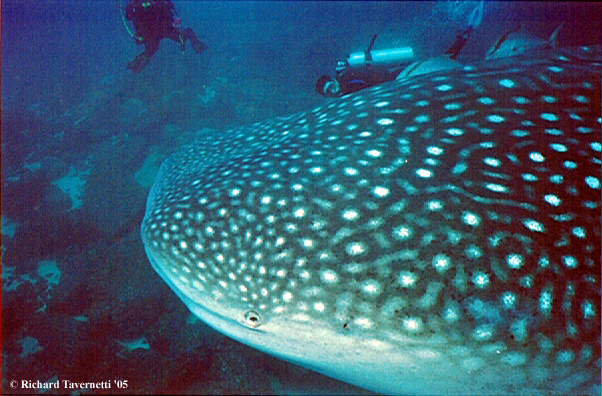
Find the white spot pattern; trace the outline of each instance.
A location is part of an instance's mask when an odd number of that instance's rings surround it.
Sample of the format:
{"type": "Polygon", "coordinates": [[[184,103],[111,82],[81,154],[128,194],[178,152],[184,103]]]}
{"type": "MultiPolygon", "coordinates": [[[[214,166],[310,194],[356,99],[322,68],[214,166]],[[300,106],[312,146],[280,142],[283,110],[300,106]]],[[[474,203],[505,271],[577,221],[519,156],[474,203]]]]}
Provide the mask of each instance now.
{"type": "Polygon", "coordinates": [[[236,300],[236,304],[269,315],[287,315],[306,322],[323,321],[344,327],[342,333],[362,332],[367,338],[403,346],[398,339],[376,339],[401,332],[407,337],[434,337],[446,358],[453,355],[461,367],[475,370],[496,359],[509,369],[526,366],[537,360],[566,366],[593,350],[583,365],[600,358],[598,345],[599,333],[599,301],[593,293],[601,277],[595,270],[600,238],[599,225],[600,151],[599,84],[589,78],[586,85],[576,81],[582,70],[568,62],[545,59],[537,65],[525,61],[505,70],[469,67],[458,70],[456,75],[440,73],[402,82],[394,82],[333,101],[312,111],[233,130],[208,141],[184,148],[163,166],[162,179],[151,195],[142,232],[146,247],[165,276],[184,294],[191,290],[214,301],[236,300]],[[460,345],[454,353],[447,346],[447,325],[460,345]],[[567,337],[580,348],[565,347],[558,341],[567,337]],[[555,320],[557,314],[570,319],[563,328],[555,320]],[[478,311],[470,308],[475,299],[481,300],[478,311]]]}

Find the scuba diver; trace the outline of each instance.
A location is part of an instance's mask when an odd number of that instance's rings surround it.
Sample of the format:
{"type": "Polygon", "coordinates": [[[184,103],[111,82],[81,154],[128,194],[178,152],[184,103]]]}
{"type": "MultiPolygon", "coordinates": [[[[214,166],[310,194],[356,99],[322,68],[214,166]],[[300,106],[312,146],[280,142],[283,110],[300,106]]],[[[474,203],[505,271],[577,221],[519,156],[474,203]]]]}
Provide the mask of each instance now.
{"type": "Polygon", "coordinates": [[[316,89],[318,93],[326,97],[337,97],[349,94],[375,85],[394,80],[402,70],[402,68],[391,70],[385,67],[372,65],[369,64],[365,66],[357,68],[346,68],[344,72],[336,75],[334,79],[327,75],[323,75],[317,80],[316,89]]]}
{"type": "Polygon", "coordinates": [[[449,59],[454,60],[456,59],[459,53],[466,43],[470,36],[474,28],[475,28],[481,24],[483,13],[483,0],[481,1],[478,6],[473,10],[469,16],[468,21],[468,27],[457,35],[456,40],[448,50],[443,55],[448,55],[449,59]]]}
{"type": "Polygon", "coordinates": [[[180,17],[178,17],[173,4],[170,0],[130,0],[126,6],[125,11],[125,18],[132,21],[135,29],[135,34],[131,35],[135,38],[137,44],[144,44],[145,48],[143,52],[135,57],[132,61],[127,64],[127,68],[131,70],[136,74],[140,73],[158,49],[160,41],[166,37],[181,44],[182,50],[184,52],[186,40],[190,40],[193,49],[198,55],[208,48],[206,44],[199,40],[191,28],[181,29],[180,17]]]}
{"type": "Polygon", "coordinates": [[[427,59],[409,64],[413,57],[412,47],[373,51],[371,50],[377,36],[374,35],[366,51],[351,54],[346,61],[338,61],[334,79],[327,75],[322,75],[316,82],[316,92],[326,97],[338,97],[352,93],[368,87],[397,79],[398,80],[421,74],[459,67],[460,65],[455,59],[468,40],[473,30],[480,25],[483,14],[483,0],[479,4],[470,14],[468,20],[468,27],[457,35],[456,40],[443,56],[427,59]]]}
{"type": "Polygon", "coordinates": [[[352,93],[375,85],[394,80],[402,70],[401,66],[409,61],[413,58],[413,50],[409,47],[372,51],[372,47],[377,37],[376,33],[365,52],[352,53],[346,60],[337,62],[334,79],[327,75],[323,75],[316,81],[316,91],[320,94],[326,97],[338,97],[352,93]],[[397,67],[391,70],[391,66],[397,67]]]}

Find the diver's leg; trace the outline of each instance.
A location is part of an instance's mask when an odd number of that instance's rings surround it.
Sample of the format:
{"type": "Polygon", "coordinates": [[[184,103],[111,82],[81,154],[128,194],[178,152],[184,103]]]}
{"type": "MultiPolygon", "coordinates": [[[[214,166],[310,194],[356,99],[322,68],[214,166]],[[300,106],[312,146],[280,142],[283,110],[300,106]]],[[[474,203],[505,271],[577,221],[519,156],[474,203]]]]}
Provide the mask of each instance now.
{"type": "Polygon", "coordinates": [[[206,44],[199,40],[191,28],[188,27],[178,32],[177,31],[177,35],[174,39],[170,33],[169,39],[170,38],[175,41],[181,41],[183,44],[186,40],[190,40],[192,47],[195,52],[199,54],[208,48],[206,44]]]}
{"type": "Polygon", "coordinates": [[[473,29],[471,25],[467,29],[459,33],[456,40],[448,50],[444,54],[449,56],[450,59],[455,60],[459,54],[459,53],[466,43],[471,34],[473,29]]]}
{"type": "Polygon", "coordinates": [[[175,42],[180,44],[181,46],[181,50],[184,51],[185,49],[185,43],[186,39],[177,28],[173,27],[172,26],[165,34],[165,38],[168,38],[175,42]]]}
{"type": "Polygon", "coordinates": [[[160,39],[155,39],[145,42],[145,53],[149,59],[151,57],[155,54],[159,47],[160,41],[160,39]]]}
{"type": "Polygon", "coordinates": [[[145,46],[145,51],[135,57],[132,61],[127,64],[127,68],[131,70],[136,74],[142,71],[147,64],[150,59],[158,49],[160,40],[149,40],[144,42],[145,46]]]}

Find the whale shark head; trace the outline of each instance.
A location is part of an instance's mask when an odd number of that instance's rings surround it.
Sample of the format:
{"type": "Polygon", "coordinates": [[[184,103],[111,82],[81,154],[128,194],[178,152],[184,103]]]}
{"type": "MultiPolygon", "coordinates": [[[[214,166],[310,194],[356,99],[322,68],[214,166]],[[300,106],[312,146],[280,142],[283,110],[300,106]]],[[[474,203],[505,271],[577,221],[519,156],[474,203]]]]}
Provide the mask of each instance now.
{"type": "Polygon", "coordinates": [[[522,393],[600,393],[600,301],[601,59],[599,47],[548,52],[535,58],[517,56],[384,84],[329,102],[310,111],[234,129],[216,137],[186,145],[165,161],[151,190],[141,231],[149,262],[195,315],[222,333],[258,349],[366,389],[389,393],[522,393]]]}

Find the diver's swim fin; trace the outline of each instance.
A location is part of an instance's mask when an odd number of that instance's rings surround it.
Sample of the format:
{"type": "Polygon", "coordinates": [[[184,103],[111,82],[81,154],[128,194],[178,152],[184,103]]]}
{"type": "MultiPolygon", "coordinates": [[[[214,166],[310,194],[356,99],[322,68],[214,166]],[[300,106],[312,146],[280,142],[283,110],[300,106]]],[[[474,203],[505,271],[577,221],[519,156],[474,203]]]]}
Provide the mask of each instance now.
{"type": "Polygon", "coordinates": [[[128,63],[126,67],[131,70],[136,74],[137,74],[142,71],[145,66],[146,66],[150,58],[143,52],[135,57],[132,61],[128,63]]]}
{"type": "Polygon", "coordinates": [[[201,41],[197,39],[198,40],[191,40],[192,42],[192,47],[194,51],[198,54],[208,49],[208,46],[204,43],[201,41]]]}

